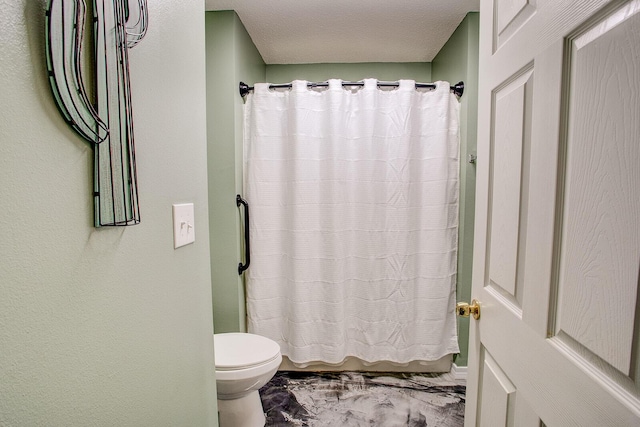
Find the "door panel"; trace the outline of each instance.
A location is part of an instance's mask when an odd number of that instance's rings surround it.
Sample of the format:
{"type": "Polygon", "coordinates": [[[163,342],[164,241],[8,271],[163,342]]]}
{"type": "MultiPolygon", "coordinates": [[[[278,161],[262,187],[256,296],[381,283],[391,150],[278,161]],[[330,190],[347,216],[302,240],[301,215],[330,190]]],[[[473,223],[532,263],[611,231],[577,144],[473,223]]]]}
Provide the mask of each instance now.
{"type": "Polygon", "coordinates": [[[490,355],[484,352],[484,359],[482,376],[483,378],[480,409],[480,417],[482,425],[493,426],[505,426],[509,424],[509,420],[513,418],[515,407],[516,390],[514,386],[490,355]]]}
{"type": "Polygon", "coordinates": [[[490,222],[487,226],[490,230],[488,257],[489,263],[489,271],[488,285],[499,291],[512,302],[515,311],[521,314],[522,304],[522,265],[519,265],[523,258],[518,255],[524,253],[526,226],[526,216],[521,216],[522,211],[526,214],[526,205],[521,211],[521,203],[527,203],[528,181],[529,134],[527,125],[530,121],[531,108],[527,105],[530,101],[530,93],[533,70],[529,68],[520,73],[507,84],[495,91],[493,95],[493,106],[491,176],[490,222]]]}
{"type": "Polygon", "coordinates": [[[482,0],[481,10],[476,229],[472,296],[482,301],[482,318],[471,323],[466,425],[640,426],[639,350],[640,210],[640,1],[482,0]]]}
{"type": "Polygon", "coordinates": [[[502,45],[512,35],[534,14],[535,10],[536,0],[504,0],[495,2],[495,9],[494,13],[496,18],[496,23],[494,33],[494,51],[502,45]]]}
{"type": "Polygon", "coordinates": [[[638,264],[640,257],[640,236],[638,229],[640,206],[640,121],[637,115],[640,106],[636,88],[629,90],[627,83],[635,80],[633,62],[627,58],[640,56],[640,12],[622,8],[617,13],[605,17],[571,40],[570,48],[571,66],[565,84],[571,87],[569,104],[564,185],[562,238],[560,245],[560,263],[556,333],[562,337],[564,333],[573,340],[572,344],[581,346],[624,374],[630,375],[632,367],[632,355],[637,308],[638,264]],[[632,145],[624,142],[629,140],[636,140],[632,145]]]}
{"type": "Polygon", "coordinates": [[[491,426],[538,427],[542,424],[540,419],[521,393],[515,387],[495,360],[483,349],[481,357],[483,361],[481,371],[482,383],[479,419],[481,425],[491,426]]]}

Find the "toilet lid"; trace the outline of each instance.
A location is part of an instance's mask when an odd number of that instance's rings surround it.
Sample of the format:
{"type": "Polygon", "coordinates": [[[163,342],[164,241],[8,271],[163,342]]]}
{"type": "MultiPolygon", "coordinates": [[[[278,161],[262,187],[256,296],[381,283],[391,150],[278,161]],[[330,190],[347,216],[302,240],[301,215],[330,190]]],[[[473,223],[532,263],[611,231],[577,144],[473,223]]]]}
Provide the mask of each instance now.
{"type": "Polygon", "coordinates": [[[247,368],[265,363],[277,358],[280,353],[280,348],[278,344],[272,340],[262,336],[246,333],[223,333],[214,335],[215,366],[217,370],[247,368]]]}

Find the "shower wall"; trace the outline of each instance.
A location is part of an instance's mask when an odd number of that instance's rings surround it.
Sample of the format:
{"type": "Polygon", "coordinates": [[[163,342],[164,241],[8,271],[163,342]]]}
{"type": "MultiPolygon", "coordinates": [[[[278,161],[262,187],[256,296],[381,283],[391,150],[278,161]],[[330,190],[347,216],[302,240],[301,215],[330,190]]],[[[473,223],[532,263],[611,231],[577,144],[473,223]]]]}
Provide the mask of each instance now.
{"type": "Polygon", "coordinates": [[[209,219],[213,308],[215,333],[245,331],[245,301],[243,281],[237,270],[241,252],[240,216],[235,203],[236,194],[242,194],[242,99],[239,95],[238,88],[239,80],[251,84],[265,81],[266,75],[265,64],[235,12],[231,11],[206,12],[205,21],[206,30],[207,118],[207,132],[208,146],[207,150],[209,207],[209,219]]]}
{"type": "Polygon", "coordinates": [[[317,64],[272,64],[266,66],[266,81],[272,83],[287,83],[297,79],[303,79],[309,81],[325,81],[332,78],[337,78],[348,81],[357,81],[367,78],[375,78],[379,80],[395,81],[399,79],[411,79],[422,82],[431,82],[431,63],[351,63],[347,64],[337,63],[319,63],[317,64]]]}
{"type": "MultiPolygon", "coordinates": [[[[216,332],[245,331],[244,285],[236,270],[241,254],[240,216],[235,204],[235,193],[242,193],[242,100],[237,92],[239,80],[251,85],[257,82],[286,83],[296,79],[322,81],[332,78],[355,81],[370,77],[382,80],[411,79],[424,82],[447,80],[453,83],[463,79],[468,86],[462,99],[461,118],[461,146],[460,217],[458,300],[468,300],[471,287],[471,261],[473,241],[473,209],[475,189],[475,169],[465,161],[467,152],[475,152],[475,124],[477,108],[477,67],[478,13],[469,13],[432,63],[278,64],[265,65],[238,17],[233,11],[206,12],[207,52],[207,102],[210,228],[214,323],[216,332]]],[[[457,366],[466,366],[467,357],[468,323],[467,319],[459,323],[461,353],[456,360],[457,366]]]]}
{"type": "MultiPolygon", "coordinates": [[[[454,83],[460,81],[465,81],[465,92],[461,99],[460,122],[460,191],[459,214],[458,269],[457,282],[457,301],[470,301],[475,207],[475,164],[468,163],[468,155],[476,153],[478,55],[479,15],[476,11],[467,15],[432,62],[432,79],[437,80],[444,80],[454,83]]],[[[456,366],[467,366],[469,326],[469,318],[458,318],[458,328],[460,353],[455,360],[456,366]]]]}

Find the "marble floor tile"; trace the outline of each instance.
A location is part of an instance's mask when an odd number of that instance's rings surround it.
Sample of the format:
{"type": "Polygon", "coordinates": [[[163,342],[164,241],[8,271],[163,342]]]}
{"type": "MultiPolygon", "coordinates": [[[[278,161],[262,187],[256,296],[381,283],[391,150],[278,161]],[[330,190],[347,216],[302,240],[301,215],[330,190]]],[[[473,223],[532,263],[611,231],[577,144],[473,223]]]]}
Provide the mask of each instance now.
{"type": "Polygon", "coordinates": [[[317,427],[321,426],[344,427],[376,426],[387,427],[405,426],[416,427],[432,426],[451,427],[463,425],[465,398],[464,382],[453,380],[449,375],[345,372],[323,373],[293,372],[277,372],[271,381],[259,391],[267,419],[266,425],[270,427],[299,426],[317,427]]]}

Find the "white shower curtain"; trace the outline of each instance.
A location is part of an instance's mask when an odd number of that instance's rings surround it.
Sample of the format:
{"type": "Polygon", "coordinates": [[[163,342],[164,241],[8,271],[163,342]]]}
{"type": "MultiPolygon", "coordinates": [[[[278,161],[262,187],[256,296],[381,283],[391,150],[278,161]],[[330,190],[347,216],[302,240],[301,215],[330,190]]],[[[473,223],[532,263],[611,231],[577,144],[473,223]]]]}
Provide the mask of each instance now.
{"type": "Polygon", "coordinates": [[[435,90],[426,92],[415,89],[414,81],[402,80],[396,90],[379,90],[376,79],[367,79],[360,90],[343,89],[341,80],[330,80],[326,91],[309,90],[305,81],[294,81],[290,91],[271,91],[266,84],[256,84],[245,105],[244,188],[250,207],[251,266],[246,274],[248,331],[274,339],[293,363],[340,363],[349,356],[371,363],[385,361],[400,363],[435,360],[458,351],[455,315],[455,295],[458,216],[459,134],[459,103],[446,82],[438,82],[435,90]]]}

